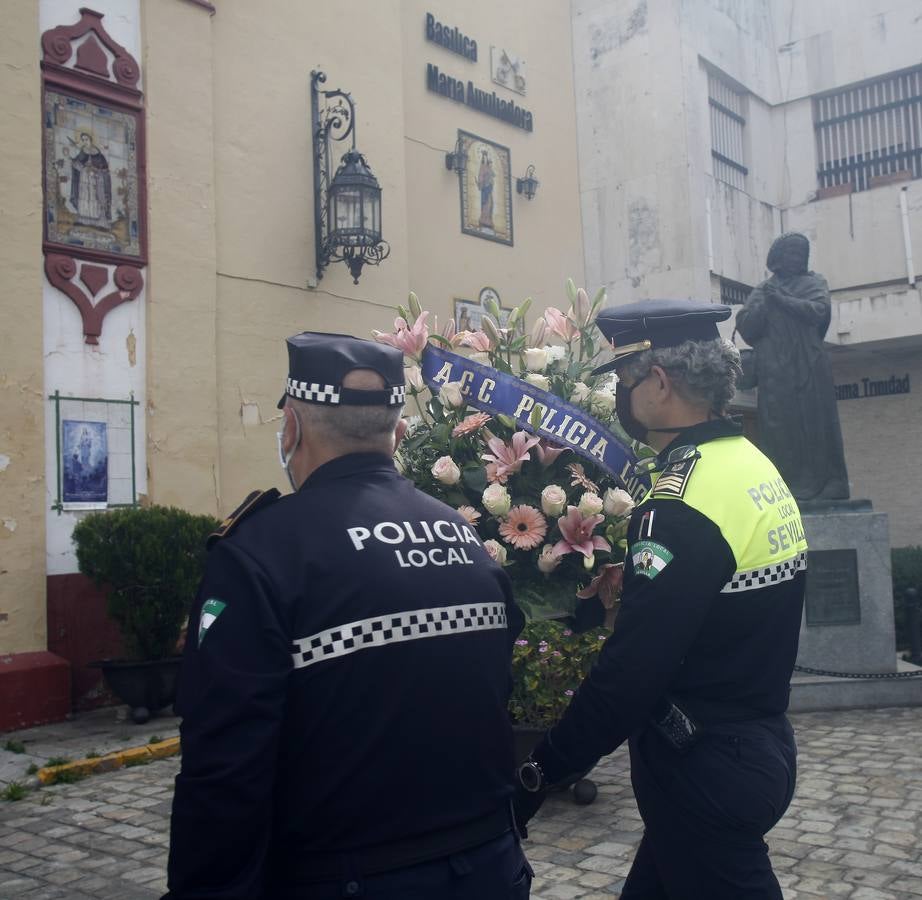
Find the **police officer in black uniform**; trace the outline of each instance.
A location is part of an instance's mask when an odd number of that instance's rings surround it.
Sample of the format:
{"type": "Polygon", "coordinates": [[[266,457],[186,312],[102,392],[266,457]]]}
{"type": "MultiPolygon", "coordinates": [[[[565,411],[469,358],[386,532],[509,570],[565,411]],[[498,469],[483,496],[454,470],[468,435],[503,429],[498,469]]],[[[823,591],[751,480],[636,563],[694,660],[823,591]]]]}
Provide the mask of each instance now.
{"type": "Polygon", "coordinates": [[[566,711],[519,770],[515,807],[521,824],[541,805],[547,788],[588,767],[629,739],[633,790],[646,828],[621,896],[623,900],[780,900],[782,894],[771,868],[763,835],[782,817],[794,791],[796,752],[792,732],[785,716],[802,615],[807,548],[796,503],[772,463],[742,436],[739,426],[723,416],[739,373],[738,352],[719,337],[715,322],[729,317],[729,307],[684,301],[647,301],[602,312],[597,323],[615,350],[615,360],[600,370],[617,369],[616,410],[625,432],[659,451],[647,466],[656,482],[634,512],[629,529],[621,608],[611,636],[566,711]]]}
{"type": "Polygon", "coordinates": [[[278,450],[295,493],[281,498],[277,491],[251,495],[217,532],[191,618],[178,702],[182,723],[182,769],[176,780],[169,863],[169,900],[287,898],[527,898],[532,874],[512,827],[513,755],[507,705],[512,644],[523,624],[506,576],[487,554],[475,532],[456,511],[417,490],[397,472],[391,457],[407,425],[399,418],[405,394],[402,354],[393,348],[347,336],[305,332],[288,339],[289,369],[278,450]]]}

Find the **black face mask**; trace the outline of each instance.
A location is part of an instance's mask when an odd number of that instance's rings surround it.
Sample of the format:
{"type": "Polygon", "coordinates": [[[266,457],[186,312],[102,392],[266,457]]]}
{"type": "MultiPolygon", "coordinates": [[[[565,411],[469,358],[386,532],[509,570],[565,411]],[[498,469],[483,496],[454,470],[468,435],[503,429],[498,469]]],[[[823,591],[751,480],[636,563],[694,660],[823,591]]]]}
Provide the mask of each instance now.
{"type": "Polygon", "coordinates": [[[631,395],[634,389],[644,381],[653,372],[651,371],[628,389],[619,379],[616,389],[616,395],[615,410],[619,423],[626,434],[633,439],[646,445],[649,432],[674,433],[678,434],[695,426],[683,426],[664,428],[649,428],[639,421],[633,414],[631,410],[631,395]]]}
{"type": "Polygon", "coordinates": [[[634,389],[648,377],[650,372],[629,388],[619,379],[616,388],[616,395],[615,410],[619,423],[626,434],[635,440],[645,443],[648,430],[633,414],[631,410],[631,395],[634,389]]]}

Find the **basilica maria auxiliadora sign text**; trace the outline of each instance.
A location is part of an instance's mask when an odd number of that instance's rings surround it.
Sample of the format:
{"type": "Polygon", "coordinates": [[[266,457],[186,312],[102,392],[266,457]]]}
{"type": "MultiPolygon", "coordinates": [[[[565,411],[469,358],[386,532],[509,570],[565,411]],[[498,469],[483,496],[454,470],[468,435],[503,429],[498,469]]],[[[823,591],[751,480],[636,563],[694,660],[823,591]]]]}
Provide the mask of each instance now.
{"type": "Polygon", "coordinates": [[[529,132],[533,131],[533,114],[517,105],[514,101],[501,99],[495,92],[482,90],[475,87],[472,81],[465,82],[440,72],[437,65],[427,64],[426,80],[428,90],[485,113],[529,132]]]}

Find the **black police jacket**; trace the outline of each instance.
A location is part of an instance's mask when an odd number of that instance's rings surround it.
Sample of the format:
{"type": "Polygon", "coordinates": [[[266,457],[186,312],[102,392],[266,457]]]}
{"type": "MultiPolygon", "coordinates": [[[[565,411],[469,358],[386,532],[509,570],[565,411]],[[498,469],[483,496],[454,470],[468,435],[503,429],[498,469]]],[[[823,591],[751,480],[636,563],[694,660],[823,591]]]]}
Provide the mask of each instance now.
{"type": "Polygon", "coordinates": [[[324,856],[376,847],[459,826],[504,808],[511,793],[513,759],[507,707],[512,643],[523,625],[507,579],[461,514],[415,489],[383,454],[352,454],[316,469],[300,490],[252,513],[213,547],[191,616],[177,708],[182,717],[182,769],[176,780],[169,864],[169,898],[257,898],[268,882],[286,885],[304,854],[324,856]]]}

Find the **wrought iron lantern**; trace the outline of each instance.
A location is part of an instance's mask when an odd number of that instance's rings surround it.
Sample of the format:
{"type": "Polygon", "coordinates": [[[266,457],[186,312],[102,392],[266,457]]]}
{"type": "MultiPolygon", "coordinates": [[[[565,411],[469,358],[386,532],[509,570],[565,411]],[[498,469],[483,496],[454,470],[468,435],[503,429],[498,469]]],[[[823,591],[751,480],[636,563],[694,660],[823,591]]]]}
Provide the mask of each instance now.
{"type": "Polygon", "coordinates": [[[464,164],[464,154],[460,136],[459,135],[453,150],[447,153],[445,157],[445,164],[447,170],[456,172],[460,174],[463,170],[464,164]]]}
{"type": "Polygon", "coordinates": [[[524,176],[516,179],[516,187],[517,193],[522,194],[529,200],[534,198],[539,182],[534,176],[535,168],[533,165],[528,165],[524,176]]]}
{"type": "Polygon", "coordinates": [[[365,264],[377,265],[390,254],[390,246],[382,239],[381,218],[381,188],[363,155],[357,151],[355,139],[355,105],[350,95],[340,90],[325,91],[318,87],[327,80],[324,72],[312,71],[311,87],[314,181],[315,245],[318,280],[322,278],[324,270],[331,262],[342,261],[346,263],[356,285],[365,264]],[[352,146],[343,156],[334,176],[330,178],[330,141],[345,141],[351,134],[352,146]]]}

